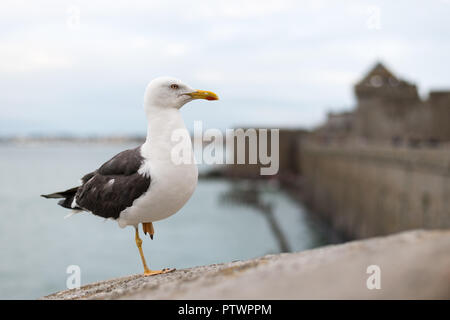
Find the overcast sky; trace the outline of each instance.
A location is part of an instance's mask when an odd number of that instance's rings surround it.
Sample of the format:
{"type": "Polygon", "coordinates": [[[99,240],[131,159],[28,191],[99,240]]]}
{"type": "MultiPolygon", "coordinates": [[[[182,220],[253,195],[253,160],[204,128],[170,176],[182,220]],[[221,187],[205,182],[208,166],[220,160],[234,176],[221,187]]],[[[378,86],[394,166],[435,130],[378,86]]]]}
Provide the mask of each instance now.
{"type": "Polygon", "coordinates": [[[397,74],[417,84],[423,97],[431,89],[450,88],[450,0],[410,1],[282,1],[247,0],[205,1],[9,1],[1,0],[0,7],[0,135],[55,134],[145,134],[145,119],[142,105],[144,89],[149,81],[158,76],[167,75],[176,77],[196,88],[215,91],[222,99],[217,102],[195,101],[185,106],[182,111],[188,128],[193,128],[193,120],[204,120],[204,127],[226,128],[241,125],[259,125],[312,127],[324,120],[327,110],[346,110],[354,105],[352,86],[377,60],[381,60],[397,74]]]}

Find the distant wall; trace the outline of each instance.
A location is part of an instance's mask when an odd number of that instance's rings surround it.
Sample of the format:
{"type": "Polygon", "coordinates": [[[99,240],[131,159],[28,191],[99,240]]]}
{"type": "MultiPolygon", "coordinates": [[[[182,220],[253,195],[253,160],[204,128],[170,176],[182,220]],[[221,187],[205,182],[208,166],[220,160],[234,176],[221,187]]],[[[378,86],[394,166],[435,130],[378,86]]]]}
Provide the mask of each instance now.
{"type": "Polygon", "coordinates": [[[431,116],[432,124],[429,129],[430,129],[430,136],[438,140],[445,141],[450,141],[450,127],[449,123],[450,115],[450,91],[431,91],[429,97],[426,103],[427,109],[431,110],[431,116]]]}
{"type": "Polygon", "coordinates": [[[321,214],[339,231],[352,238],[360,238],[391,233],[407,229],[422,228],[450,228],[450,150],[433,149],[423,150],[401,148],[363,147],[358,148],[325,146],[310,144],[302,144],[298,163],[306,184],[301,192],[305,193],[306,201],[315,211],[321,214]]]}
{"type": "MultiPolygon", "coordinates": [[[[289,175],[293,174],[298,175],[302,173],[300,171],[301,167],[298,163],[298,157],[297,155],[299,151],[298,147],[301,140],[307,133],[307,131],[298,129],[279,129],[279,169],[278,176],[289,175]]],[[[246,164],[236,164],[227,166],[226,173],[229,176],[244,177],[255,178],[260,177],[260,169],[267,166],[259,163],[255,164],[248,164],[249,142],[247,138],[245,148],[245,154],[246,164]]],[[[235,138],[234,151],[235,159],[234,163],[236,163],[237,147],[237,141],[235,138]]],[[[268,132],[268,141],[267,146],[270,154],[271,152],[270,134],[268,132]]],[[[265,176],[266,178],[270,178],[272,176],[265,176]]],[[[255,130],[259,132],[260,128],[255,130]]],[[[259,142],[257,138],[257,146],[259,142]]],[[[246,131],[248,128],[244,128],[246,131]]],[[[271,130],[269,127],[267,130],[271,130]]]]}

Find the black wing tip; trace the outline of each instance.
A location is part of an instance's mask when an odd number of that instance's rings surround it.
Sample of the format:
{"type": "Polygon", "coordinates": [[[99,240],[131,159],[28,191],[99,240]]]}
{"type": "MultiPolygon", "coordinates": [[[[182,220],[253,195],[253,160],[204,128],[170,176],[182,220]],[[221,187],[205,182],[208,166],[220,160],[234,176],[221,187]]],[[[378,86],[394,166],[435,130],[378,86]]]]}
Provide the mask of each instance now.
{"type": "Polygon", "coordinates": [[[43,194],[40,196],[49,199],[67,198],[72,197],[75,195],[79,187],[75,187],[65,191],[50,193],[52,194],[43,194]]]}
{"type": "Polygon", "coordinates": [[[58,193],[55,193],[51,194],[45,194],[39,195],[42,197],[49,199],[64,198],[64,196],[58,193]]]}

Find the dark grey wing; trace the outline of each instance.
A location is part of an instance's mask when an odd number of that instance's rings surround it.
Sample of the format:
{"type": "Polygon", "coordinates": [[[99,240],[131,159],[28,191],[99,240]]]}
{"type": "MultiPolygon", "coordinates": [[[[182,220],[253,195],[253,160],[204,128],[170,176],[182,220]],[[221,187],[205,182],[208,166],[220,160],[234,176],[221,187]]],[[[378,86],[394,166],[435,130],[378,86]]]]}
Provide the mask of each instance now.
{"type": "Polygon", "coordinates": [[[150,177],[146,177],[138,173],[138,171],[144,160],[140,152],[140,147],[127,150],[120,153],[104,164],[97,170],[82,177],[82,184],[78,189],[75,198],[76,204],[83,209],[91,212],[96,215],[106,218],[112,218],[117,219],[122,211],[132,205],[133,201],[141,196],[148,190],[151,181],[150,177]]]}
{"type": "Polygon", "coordinates": [[[85,183],[93,177],[96,173],[97,172],[92,172],[90,173],[89,173],[82,177],[81,182],[83,184],[85,183]]]}
{"type": "Polygon", "coordinates": [[[123,151],[115,156],[110,160],[103,164],[97,171],[100,175],[123,175],[127,176],[137,172],[139,169],[144,159],[141,155],[140,150],[141,146],[137,147],[138,148],[123,151]]]}

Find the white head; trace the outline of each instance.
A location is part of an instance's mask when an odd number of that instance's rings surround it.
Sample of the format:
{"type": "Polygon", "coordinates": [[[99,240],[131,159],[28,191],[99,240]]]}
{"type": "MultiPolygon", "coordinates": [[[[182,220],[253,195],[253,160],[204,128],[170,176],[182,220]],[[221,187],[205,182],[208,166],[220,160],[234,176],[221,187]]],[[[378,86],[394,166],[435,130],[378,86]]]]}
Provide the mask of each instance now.
{"type": "Polygon", "coordinates": [[[201,90],[196,90],[177,79],[169,77],[160,77],[151,81],[148,85],[146,89],[144,101],[146,109],[151,108],[171,108],[180,109],[185,104],[195,99],[218,100],[218,96],[213,92],[201,90]]]}

